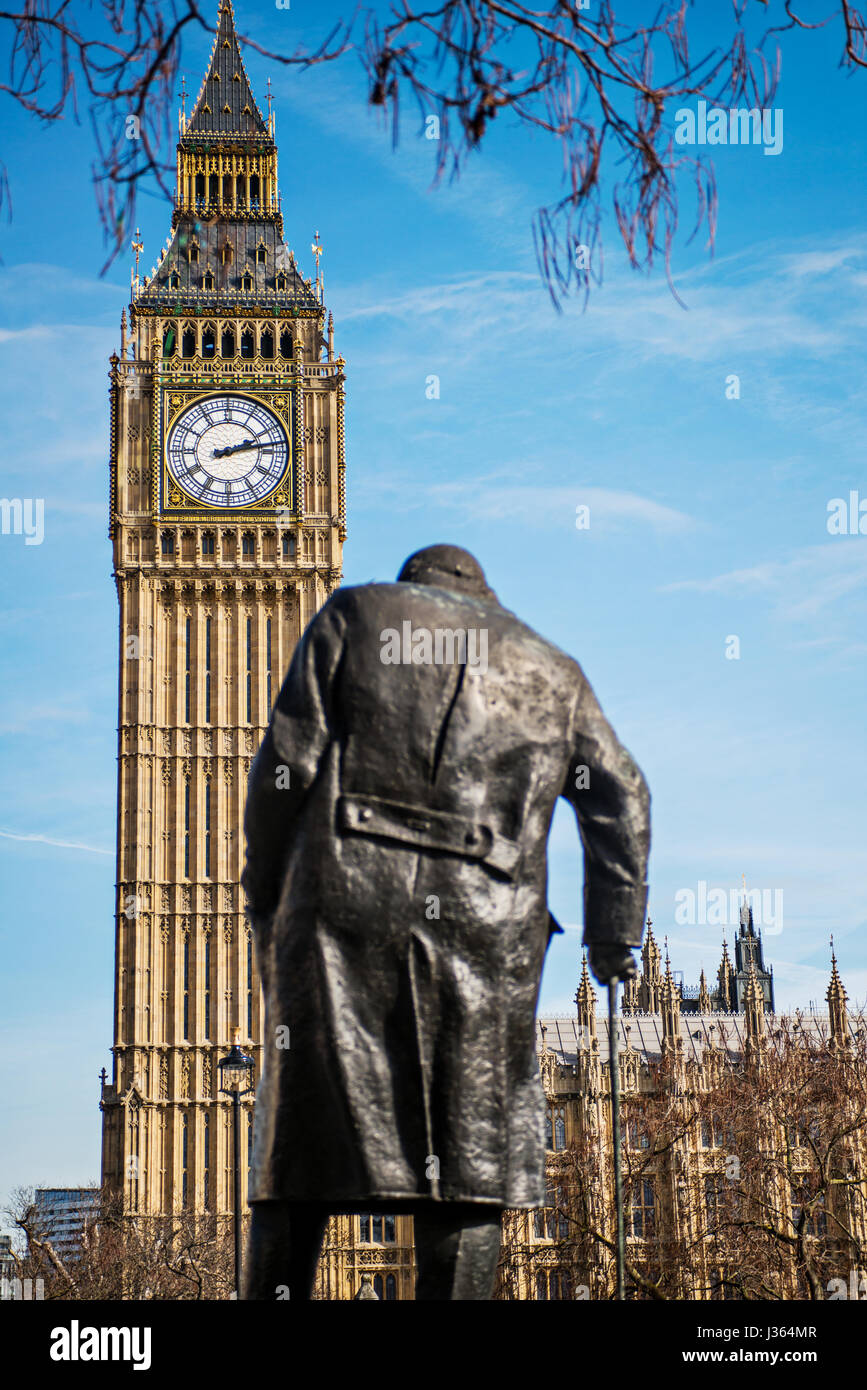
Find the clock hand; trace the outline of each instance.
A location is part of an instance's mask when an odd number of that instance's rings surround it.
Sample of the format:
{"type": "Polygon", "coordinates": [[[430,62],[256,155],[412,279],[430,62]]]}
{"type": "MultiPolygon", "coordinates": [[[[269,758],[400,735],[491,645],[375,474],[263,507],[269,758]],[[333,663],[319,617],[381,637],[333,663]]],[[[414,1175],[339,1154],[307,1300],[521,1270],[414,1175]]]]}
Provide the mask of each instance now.
{"type": "Polygon", "coordinates": [[[213,457],[225,457],[235,453],[249,448],[258,447],[257,441],[253,440],[245,440],[239,444],[221,449],[213,450],[213,457]]]}

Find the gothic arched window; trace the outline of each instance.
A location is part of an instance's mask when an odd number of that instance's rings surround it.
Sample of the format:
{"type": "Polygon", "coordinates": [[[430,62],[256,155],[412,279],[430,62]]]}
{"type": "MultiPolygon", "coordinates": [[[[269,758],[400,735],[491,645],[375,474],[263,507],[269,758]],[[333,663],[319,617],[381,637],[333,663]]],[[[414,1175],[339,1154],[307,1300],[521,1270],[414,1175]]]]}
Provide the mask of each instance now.
{"type": "Polygon", "coordinates": [[[288,289],[288,278],[285,273],[282,272],[277,275],[275,284],[278,291],[283,292],[288,289]]]}
{"type": "Polygon", "coordinates": [[[189,1195],[188,1186],[188,1157],[189,1153],[188,1140],[188,1117],[185,1112],[182,1117],[182,1143],[181,1147],[182,1151],[181,1157],[182,1165],[182,1189],[181,1198],[183,1207],[187,1208],[189,1195]]]}
{"type": "MultiPolygon", "coordinates": [[[[185,723],[189,724],[191,720],[191,690],[192,668],[192,618],[186,617],[185,625],[185,723]]],[[[186,800],[185,823],[186,838],[185,861],[185,876],[189,877],[189,779],[186,783],[186,800]]]]}
{"type": "Polygon", "coordinates": [[[630,1214],[631,1224],[627,1222],[627,1233],[637,1238],[652,1238],[655,1233],[655,1201],[654,1186],[652,1180],[640,1179],[634,1183],[630,1214]]]}
{"type": "Polygon", "coordinates": [[[267,251],[264,244],[260,243],[257,248],[256,257],[258,264],[266,264],[267,258],[267,251]]]}
{"type": "Polygon", "coordinates": [[[548,1149],[557,1151],[565,1149],[566,1141],[565,1108],[560,1106],[549,1108],[547,1120],[547,1138],[546,1145],[548,1149]]]}
{"type": "Polygon", "coordinates": [[[268,359],[273,359],[274,355],[274,338],[273,333],[270,328],[265,328],[262,332],[260,338],[260,353],[263,358],[268,359]]]}
{"type": "Polygon", "coordinates": [[[166,358],[174,356],[176,347],[176,341],[177,337],[175,325],[168,325],[164,331],[163,340],[163,357],[166,358]]]}
{"type": "Polygon", "coordinates": [[[266,705],[269,717],[270,719],[272,700],[272,619],[269,617],[266,622],[266,705]]]}
{"type": "Polygon", "coordinates": [[[208,324],[203,328],[202,337],[202,356],[205,358],[214,358],[216,351],[216,336],[215,329],[213,324],[208,324]]]}
{"type": "Polygon", "coordinates": [[[227,327],[222,334],[221,343],[221,353],[223,358],[231,358],[235,356],[235,335],[233,329],[227,327]]]}
{"type": "Polygon", "coordinates": [[[241,278],[241,288],[246,292],[252,291],[253,287],[253,276],[247,271],[241,278]]]}
{"type": "Polygon", "coordinates": [[[186,326],[182,336],[182,356],[185,358],[193,358],[196,354],[196,335],[194,331],[190,326],[186,326]]]}
{"type": "Polygon", "coordinates": [[[255,345],[254,334],[247,325],[241,333],[241,358],[250,358],[254,356],[255,350],[255,345]]]}
{"type": "Polygon", "coordinates": [[[214,277],[211,271],[207,271],[203,278],[203,288],[206,290],[212,290],[214,287],[214,277]]]}
{"type": "Polygon", "coordinates": [[[392,1274],[387,1275],[384,1279],[382,1274],[376,1274],[373,1278],[373,1288],[380,1300],[391,1301],[396,1301],[397,1297],[396,1290],[396,1277],[392,1274]]]}
{"type": "MultiPolygon", "coordinates": [[[[213,621],[212,617],[208,615],[205,625],[205,723],[211,723],[212,672],[212,627],[213,621]]],[[[210,538],[211,544],[211,554],[213,554],[213,545],[214,539],[213,534],[210,538]]]]}
{"type": "MultiPolygon", "coordinates": [[[[246,959],[246,989],[247,1011],[247,1031],[250,1036],[253,1031],[253,950],[252,933],[248,931],[247,936],[246,959]]],[[[268,711],[270,717],[270,704],[268,711]]]]}
{"type": "Polygon", "coordinates": [[[293,355],[294,345],[292,335],[288,330],[284,330],[280,336],[280,355],[284,358],[291,358],[293,355]]]}
{"type": "Polygon", "coordinates": [[[394,1215],[364,1213],[359,1218],[360,1243],[369,1244],[393,1244],[396,1240],[396,1220],[394,1215]]]}
{"type": "MultiPolygon", "coordinates": [[[[246,667],[245,684],[246,706],[246,722],[252,723],[252,674],[253,652],[252,620],[249,616],[246,621],[246,667]]],[[[244,535],[243,540],[243,554],[254,554],[253,536],[244,535]],[[249,553],[247,549],[248,539],[250,544],[249,553]]]]}
{"type": "Polygon", "coordinates": [[[717,1114],[703,1116],[701,1120],[701,1143],[703,1148],[710,1148],[721,1147],[724,1141],[721,1122],[717,1114]]]}
{"type": "MultiPolygon", "coordinates": [[[[210,1207],[211,1192],[210,1187],[210,1115],[206,1112],[203,1118],[203,1171],[204,1181],[203,1204],[206,1210],[210,1207]]],[[[209,1031],[206,1029],[206,1038],[209,1031]]]]}
{"type": "Polygon", "coordinates": [[[212,796],[211,779],[206,777],[204,787],[204,843],[205,855],[204,876],[208,879],[211,875],[211,854],[212,796]]]}

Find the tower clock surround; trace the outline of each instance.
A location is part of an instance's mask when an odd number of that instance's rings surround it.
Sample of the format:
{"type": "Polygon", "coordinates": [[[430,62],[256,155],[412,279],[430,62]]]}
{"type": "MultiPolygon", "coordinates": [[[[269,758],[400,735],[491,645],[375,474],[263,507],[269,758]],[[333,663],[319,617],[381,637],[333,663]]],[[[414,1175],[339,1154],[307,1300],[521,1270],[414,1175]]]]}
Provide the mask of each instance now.
{"type": "MultiPolygon", "coordinates": [[[[239,50],[230,0],[220,0],[216,35],[193,113],[180,116],[176,192],[169,236],[149,276],[138,275],[139,237],[129,305],[121,317],[120,345],[110,359],[110,531],[119,608],[118,800],[113,1067],[102,1093],[102,1181],[122,1194],[125,1211],[148,1216],[180,1210],[228,1217],[232,1201],[231,1104],[219,1094],[217,1062],[236,1026],[260,1073],[262,1053],[260,984],[240,884],[247,774],[299,635],[341,580],[345,517],[345,362],[336,352],[318,264],[308,278],[284,240],[274,116],[261,114],[239,50]]],[[[252,1137],[252,1097],[242,1102],[242,1156],[252,1137]]]]}
{"type": "MultiPolygon", "coordinates": [[[[292,496],[290,426],[271,408],[266,397],[236,393],[205,394],[185,403],[166,430],[164,494],[180,506],[234,509],[266,502],[280,487],[292,496]],[[180,491],[181,499],[172,495],[180,491]]],[[[286,398],[281,394],[279,401],[287,407],[286,398]]]]}

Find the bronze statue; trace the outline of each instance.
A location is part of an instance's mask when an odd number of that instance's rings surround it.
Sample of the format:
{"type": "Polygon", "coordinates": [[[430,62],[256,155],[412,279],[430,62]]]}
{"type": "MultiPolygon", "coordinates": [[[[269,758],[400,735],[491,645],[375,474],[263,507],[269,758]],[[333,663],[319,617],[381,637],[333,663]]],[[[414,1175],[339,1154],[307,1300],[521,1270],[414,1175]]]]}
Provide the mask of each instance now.
{"type": "Polygon", "coordinates": [[[303,633],[251,772],[245,824],[248,846],[244,878],[266,998],[265,1059],[257,1096],[246,1299],[309,1298],[328,1214],[409,1211],[414,1216],[418,1299],[489,1299],[494,1286],[503,1208],[538,1207],[544,1203],[544,1103],[535,1044],[535,1007],[552,924],[546,905],[546,840],[558,795],[574,806],[585,853],[584,940],[598,981],[631,976],[644,925],[650,800],[642,774],[615,736],[578,664],[500,605],[475,558],[457,547],[437,544],[408,558],[396,582],[340,588],[303,633]]]}

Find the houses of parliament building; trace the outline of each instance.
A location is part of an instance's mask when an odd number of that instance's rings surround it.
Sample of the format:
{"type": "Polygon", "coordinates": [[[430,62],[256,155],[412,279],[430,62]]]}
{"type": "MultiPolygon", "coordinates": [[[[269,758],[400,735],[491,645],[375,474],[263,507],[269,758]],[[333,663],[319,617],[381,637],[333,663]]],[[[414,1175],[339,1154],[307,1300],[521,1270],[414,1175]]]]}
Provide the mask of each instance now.
{"type": "MultiPolygon", "coordinates": [[[[260,985],[240,888],[247,774],[299,635],[341,580],[346,525],[344,423],[346,363],[335,351],[333,320],[325,305],[318,233],[311,247],[316,266],[307,278],[284,238],[274,114],[258,106],[242,61],[230,0],[221,0],[213,49],[193,111],[180,113],[175,202],[169,235],[149,275],[140,274],[138,238],[130,304],[110,366],[110,526],[119,609],[118,809],[113,1068],[102,1089],[102,1178],[135,1219],[183,1210],[228,1217],[233,1207],[232,1102],[219,1091],[217,1062],[236,1028],[259,1072],[262,1054],[260,985]]],[[[638,1297],[658,1286],[652,1255],[671,1228],[700,1248],[702,1203],[731,1149],[729,1120],[696,1114],[692,1127],[650,1113],[648,1096],[712,1095],[724,1067],[757,1066],[776,1049],[773,983],[748,906],[741,916],[733,963],[725,945],[717,978],[690,991],[677,981],[649,929],[639,978],[624,991],[620,1058],[624,1104],[645,1098],[626,1132],[641,1160],[627,1194],[632,1283],[638,1297]]],[[[585,964],[572,1017],[539,1022],[539,1063],[548,1106],[551,1207],[505,1215],[500,1298],[609,1297],[611,1280],[610,1119],[607,1102],[609,1041],[585,964]],[[576,1159],[592,1143],[596,1167],[576,1159]]],[[[357,1214],[331,1220],[320,1262],[317,1297],[412,1299],[414,1280],[411,1217],[357,1214]]],[[[798,1027],[849,1066],[861,1045],[834,962],[826,1018],[810,1017],[798,1027]]],[[[854,1240],[864,1241],[864,1129],[848,1141],[838,1204],[854,1240]]],[[[709,1263],[698,1250],[683,1297],[710,1297],[735,1287],[724,1250],[709,1263]]],[[[242,1100],[242,1200],[245,1196],[255,1100],[242,1100]]],[[[775,1274],[782,1296],[799,1296],[784,1260],[775,1274]]],[[[805,1226],[806,1198],[784,1218],[805,1226]]],[[[810,1195],[809,1226],[820,1222],[810,1195]]]]}

